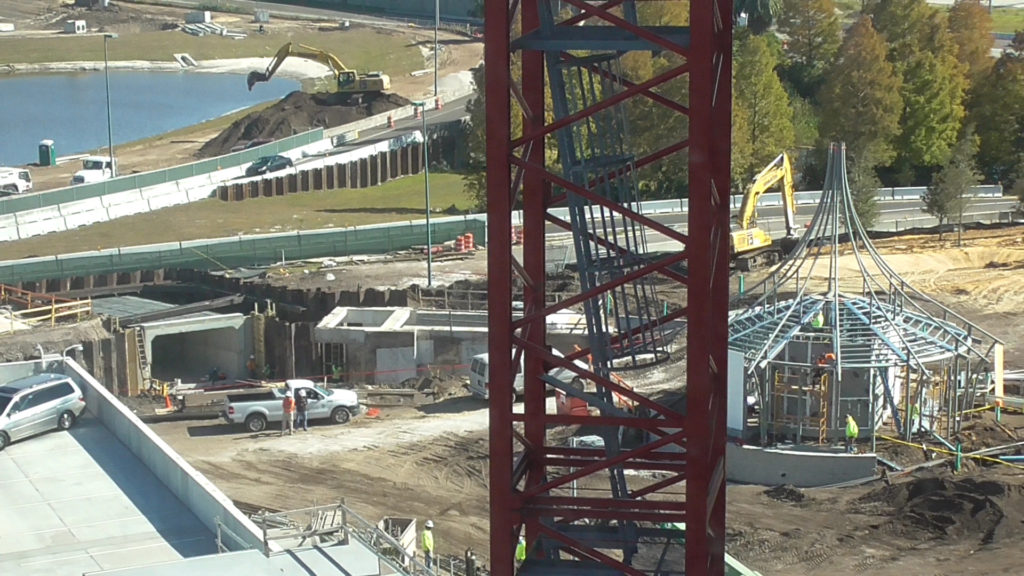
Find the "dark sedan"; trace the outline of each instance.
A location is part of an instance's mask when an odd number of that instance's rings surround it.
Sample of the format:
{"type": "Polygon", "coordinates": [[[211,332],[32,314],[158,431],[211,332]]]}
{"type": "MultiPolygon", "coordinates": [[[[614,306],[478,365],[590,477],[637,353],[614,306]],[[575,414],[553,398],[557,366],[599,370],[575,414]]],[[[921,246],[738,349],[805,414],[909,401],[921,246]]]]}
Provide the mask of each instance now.
{"type": "Polygon", "coordinates": [[[292,160],[286,156],[278,155],[260,157],[246,169],[245,176],[256,176],[289,168],[293,166],[292,160]]]}

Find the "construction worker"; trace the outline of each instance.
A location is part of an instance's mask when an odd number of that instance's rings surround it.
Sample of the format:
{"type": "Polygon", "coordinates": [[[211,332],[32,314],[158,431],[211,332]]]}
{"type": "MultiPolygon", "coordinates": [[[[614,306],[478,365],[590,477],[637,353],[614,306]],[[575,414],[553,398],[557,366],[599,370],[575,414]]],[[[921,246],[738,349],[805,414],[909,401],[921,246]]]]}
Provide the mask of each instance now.
{"type": "Polygon", "coordinates": [[[258,375],[258,369],[255,355],[250,355],[249,359],[246,365],[247,370],[251,379],[256,379],[258,375]]]}
{"type": "Polygon", "coordinates": [[[295,400],[297,415],[297,424],[302,426],[303,431],[308,431],[308,399],[306,390],[300,389],[297,394],[298,394],[295,400]]]}
{"type": "Polygon", "coordinates": [[[434,551],[434,542],[432,530],[433,526],[433,521],[428,519],[425,523],[421,539],[424,556],[424,564],[429,569],[433,569],[434,551]]]}
{"type": "Polygon", "coordinates": [[[823,313],[820,309],[817,313],[812,319],[811,323],[811,327],[815,329],[819,329],[824,326],[825,318],[823,313]]]}
{"type": "Polygon", "coordinates": [[[520,535],[515,552],[515,561],[517,569],[520,567],[525,560],[527,555],[527,547],[526,540],[524,536],[520,535]]]}
{"type": "Polygon", "coordinates": [[[294,433],[294,420],[296,407],[292,391],[287,389],[282,404],[282,425],[281,436],[283,437],[286,430],[290,436],[294,433]]]}
{"type": "Polygon", "coordinates": [[[846,453],[854,453],[856,440],[859,433],[859,428],[854,418],[850,414],[846,414],[846,453]]]}

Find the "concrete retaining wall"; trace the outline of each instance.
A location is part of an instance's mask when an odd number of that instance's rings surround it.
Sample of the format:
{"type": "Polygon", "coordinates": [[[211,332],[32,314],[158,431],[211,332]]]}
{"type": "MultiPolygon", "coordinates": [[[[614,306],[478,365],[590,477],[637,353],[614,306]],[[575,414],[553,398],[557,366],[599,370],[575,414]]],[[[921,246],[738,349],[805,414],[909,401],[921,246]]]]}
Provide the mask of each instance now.
{"type": "MultiPolygon", "coordinates": [[[[86,397],[88,411],[99,419],[108,430],[112,433],[183,502],[212,533],[218,533],[218,521],[245,543],[246,547],[261,550],[263,546],[260,529],[236,508],[230,499],[156,435],[85,370],[72,360],[66,360],[64,371],[79,383],[86,397]]],[[[233,538],[227,537],[222,540],[228,548],[233,550],[244,549],[233,538]]]]}
{"type": "Polygon", "coordinates": [[[871,477],[875,474],[876,460],[875,454],[847,454],[771,449],[728,443],[726,447],[726,467],[728,481],[771,486],[787,484],[799,487],[819,487],[871,477]]]}

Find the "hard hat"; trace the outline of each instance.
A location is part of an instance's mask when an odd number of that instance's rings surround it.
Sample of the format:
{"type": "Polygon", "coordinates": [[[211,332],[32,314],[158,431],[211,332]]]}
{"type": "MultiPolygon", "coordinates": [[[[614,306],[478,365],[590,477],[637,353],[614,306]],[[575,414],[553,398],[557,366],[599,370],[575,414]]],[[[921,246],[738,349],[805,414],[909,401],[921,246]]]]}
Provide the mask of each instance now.
{"type": "Polygon", "coordinates": [[[427,520],[425,523],[425,527],[429,529],[433,528],[434,524],[433,524],[432,520],[427,520]]]}
{"type": "Polygon", "coordinates": [[[302,389],[301,388],[298,392],[300,396],[306,397],[306,390],[302,389]]]}
{"type": "Polygon", "coordinates": [[[255,355],[253,354],[251,354],[249,358],[251,359],[255,359],[255,355]]]}
{"type": "Polygon", "coordinates": [[[288,390],[285,394],[286,397],[292,397],[293,395],[292,391],[290,390],[288,390]]]}

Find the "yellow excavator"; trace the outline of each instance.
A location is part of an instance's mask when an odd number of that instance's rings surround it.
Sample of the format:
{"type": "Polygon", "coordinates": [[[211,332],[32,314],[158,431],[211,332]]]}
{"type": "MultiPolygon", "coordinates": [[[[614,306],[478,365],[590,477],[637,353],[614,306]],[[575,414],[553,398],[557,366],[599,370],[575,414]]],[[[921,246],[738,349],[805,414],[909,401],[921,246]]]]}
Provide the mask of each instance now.
{"type": "Polygon", "coordinates": [[[795,218],[795,199],[794,180],[791,162],[787,154],[783,152],[754,177],[744,194],[740,210],[730,233],[730,244],[731,256],[735,267],[745,272],[764,265],[770,265],[779,261],[787,248],[792,249],[798,236],[795,218]],[[787,235],[785,239],[777,243],[773,241],[769,233],[756,225],[756,204],[763,194],[780,182],[783,184],[781,193],[783,212],[787,235]]]}
{"type": "Polygon", "coordinates": [[[256,83],[269,81],[286,59],[291,56],[312,60],[323,64],[331,68],[336,80],[336,92],[360,97],[364,94],[385,92],[391,88],[389,75],[376,72],[363,75],[349,69],[334,55],[319,49],[300,44],[294,45],[289,42],[281,47],[268,65],[265,71],[251,71],[247,77],[247,82],[250,92],[256,83]]]}

